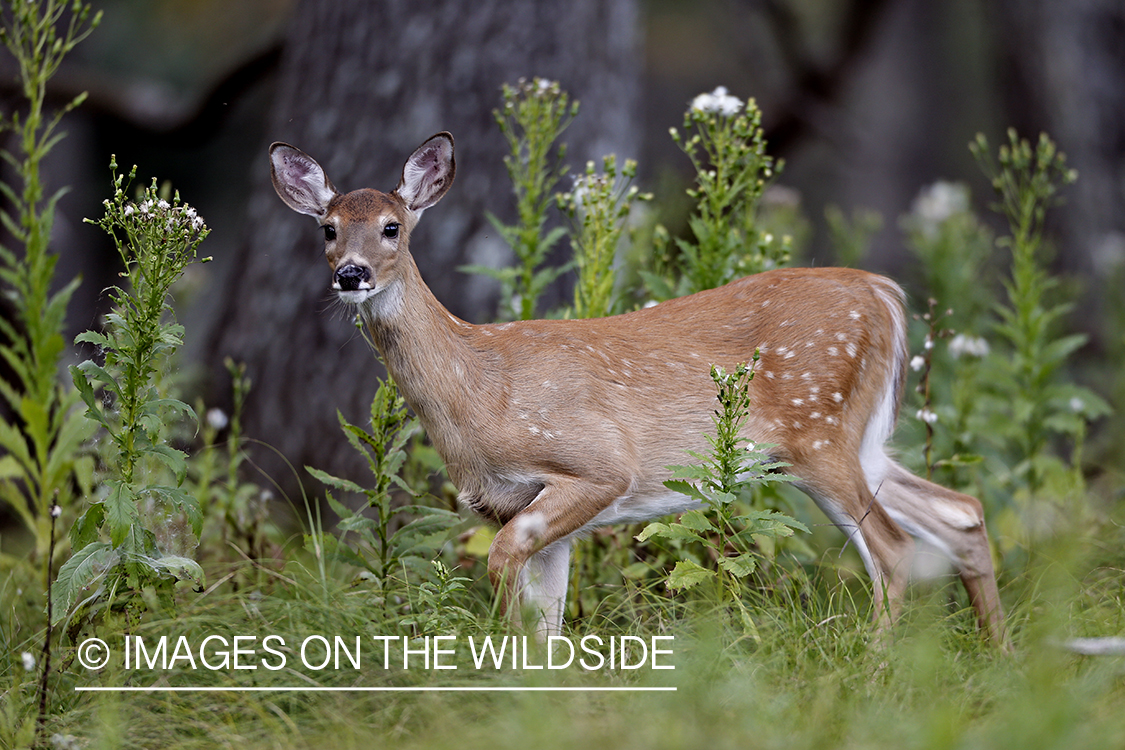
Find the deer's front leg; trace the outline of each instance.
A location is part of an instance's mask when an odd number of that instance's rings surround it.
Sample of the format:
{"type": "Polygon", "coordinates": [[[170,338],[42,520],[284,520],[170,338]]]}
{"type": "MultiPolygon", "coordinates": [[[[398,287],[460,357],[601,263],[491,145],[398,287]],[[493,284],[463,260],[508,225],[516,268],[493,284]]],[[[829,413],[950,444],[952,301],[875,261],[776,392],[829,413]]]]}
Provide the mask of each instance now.
{"type": "Polygon", "coordinates": [[[536,634],[542,639],[560,633],[567,587],[571,536],[627,491],[628,480],[605,484],[569,478],[553,478],[531,503],[498,531],[489,550],[488,565],[490,580],[500,600],[501,611],[518,627],[521,623],[521,605],[537,610],[536,634]]]}

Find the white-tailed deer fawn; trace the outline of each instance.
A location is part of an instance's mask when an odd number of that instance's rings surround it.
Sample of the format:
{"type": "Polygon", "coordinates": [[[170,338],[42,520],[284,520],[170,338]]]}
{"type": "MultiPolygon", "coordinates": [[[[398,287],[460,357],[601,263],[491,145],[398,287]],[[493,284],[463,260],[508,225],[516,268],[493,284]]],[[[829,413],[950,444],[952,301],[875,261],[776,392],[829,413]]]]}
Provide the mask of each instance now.
{"type": "Polygon", "coordinates": [[[1004,640],[1002,615],[981,505],[977,500],[914,476],[887,455],[884,445],[892,433],[905,382],[906,330],[901,289],[887,278],[849,269],[787,269],[744,278],[725,286],[610,318],[471,325],[451,315],[427,288],[407,247],[421,213],[437,203],[450,187],[455,171],[452,136],[441,132],[423,143],[406,161],[398,187],[389,194],[367,188],[340,195],[316,161],[292,146],[276,142],[270,149],[273,185],[291,209],[315,217],[323,229],[334,291],[362,315],[388,369],[442,457],[464,505],[500,527],[489,552],[488,569],[504,610],[517,619],[521,601],[540,610],[539,632],[553,635],[561,630],[571,539],[597,526],[643,520],[688,509],[691,500],[664,487],[669,465],[684,463],[686,449],[702,450],[717,396],[708,368],[714,364],[730,369],[761,351],[752,388],[753,412],[743,432],[753,442],[774,444],[773,456],[790,464],[797,483],[856,546],[872,579],[877,618],[892,622],[900,604],[913,555],[912,534],[940,549],[955,564],[984,630],[998,643],[1004,640]]]}

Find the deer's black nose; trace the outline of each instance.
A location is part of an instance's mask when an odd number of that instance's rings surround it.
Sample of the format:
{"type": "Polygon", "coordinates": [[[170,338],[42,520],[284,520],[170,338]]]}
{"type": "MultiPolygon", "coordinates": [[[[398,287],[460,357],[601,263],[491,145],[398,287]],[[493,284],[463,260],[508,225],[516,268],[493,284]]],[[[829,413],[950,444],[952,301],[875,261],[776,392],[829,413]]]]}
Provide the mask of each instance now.
{"type": "Polygon", "coordinates": [[[335,273],[335,280],[341,290],[346,291],[353,291],[358,290],[361,283],[366,282],[370,279],[370,273],[367,268],[350,264],[337,269],[335,273]]]}

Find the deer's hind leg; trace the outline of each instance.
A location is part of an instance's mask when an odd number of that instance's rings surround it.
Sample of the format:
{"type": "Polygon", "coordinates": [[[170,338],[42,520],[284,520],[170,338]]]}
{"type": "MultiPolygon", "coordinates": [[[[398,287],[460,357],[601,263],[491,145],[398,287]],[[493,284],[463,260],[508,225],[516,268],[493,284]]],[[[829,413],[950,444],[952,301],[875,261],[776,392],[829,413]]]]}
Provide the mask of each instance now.
{"type": "Polygon", "coordinates": [[[813,467],[794,468],[793,473],[803,479],[797,485],[807,493],[836,526],[840,528],[859,552],[871,580],[876,623],[880,629],[886,629],[897,619],[908,582],[914,547],[913,540],[894,520],[870,491],[861,471],[839,472],[840,476],[825,476],[825,466],[813,467]],[[815,477],[812,481],[803,478],[811,475],[815,477]]]}
{"type": "Polygon", "coordinates": [[[976,498],[949,489],[915,476],[897,463],[888,461],[887,471],[878,493],[878,499],[892,518],[912,535],[931,544],[952,560],[977,614],[980,626],[997,646],[1006,643],[1003,612],[998,592],[988,536],[981,504],[976,498]]]}

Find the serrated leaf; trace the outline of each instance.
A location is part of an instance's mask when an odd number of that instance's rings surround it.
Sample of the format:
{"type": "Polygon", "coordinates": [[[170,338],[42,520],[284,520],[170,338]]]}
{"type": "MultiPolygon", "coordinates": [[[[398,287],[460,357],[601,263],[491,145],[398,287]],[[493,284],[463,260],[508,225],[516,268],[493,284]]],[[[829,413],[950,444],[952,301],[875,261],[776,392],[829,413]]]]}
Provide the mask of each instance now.
{"type": "Polygon", "coordinates": [[[114,548],[119,546],[124,542],[132,524],[138,519],[139,515],[132,491],[123,481],[112,481],[110,485],[110,491],[104,503],[105,507],[105,517],[109,527],[110,538],[114,548]]]}
{"type": "Polygon", "coordinates": [[[73,549],[82,549],[96,541],[105,516],[105,505],[101,503],[94,503],[73,523],[68,535],[73,549]]]}
{"type": "Polygon", "coordinates": [[[164,444],[156,444],[144,450],[144,452],[157,458],[173,473],[176,479],[177,486],[182,485],[186,477],[187,471],[187,454],[164,444]]]}
{"type": "Polygon", "coordinates": [[[749,553],[744,553],[735,557],[723,557],[719,559],[718,563],[720,567],[738,578],[744,578],[752,574],[756,568],[757,563],[755,557],[749,553]]]}
{"type": "Polygon", "coordinates": [[[52,624],[58,624],[66,618],[73,603],[78,600],[111,569],[119,562],[119,554],[106,543],[97,542],[88,545],[77,552],[63,564],[52,587],[52,624]]]}
{"type": "Polygon", "coordinates": [[[176,511],[183,513],[191,526],[194,534],[198,536],[202,530],[203,514],[197,498],[192,494],[178,487],[171,487],[160,485],[149,486],[145,491],[158,495],[171,504],[176,511]]]}
{"type": "Polygon", "coordinates": [[[646,541],[654,536],[661,536],[668,531],[668,525],[661,522],[655,522],[649,524],[638,534],[634,538],[641,543],[646,541]]]}
{"type": "Polygon", "coordinates": [[[100,348],[109,346],[111,342],[105,335],[91,330],[87,330],[77,335],[74,340],[75,343],[87,343],[92,344],[100,348]]]}
{"type": "Polygon", "coordinates": [[[194,582],[197,588],[202,588],[204,580],[204,573],[199,563],[190,558],[172,555],[167,555],[155,559],[150,563],[155,570],[169,574],[179,580],[186,580],[194,582]]]}
{"type": "Polygon", "coordinates": [[[353,481],[337,477],[314,467],[305,466],[305,469],[316,479],[327,486],[346,491],[361,494],[365,494],[367,490],[353,481]]]}
{"type": "Polygon", "coordinates": [[[706,502],[708,498],[701,492],[697,486],[687,481],[674,479],[664,481],[664,486],[669,489],[694,499],[700,502],[706,502]]]}
{"type": "Polygon", "coordinates": [[[712,578],[716,575],[715,571],[706,569],[691,561],[679,560],[669,575],[666,584],[669,589],[676,590],[686,590],[712,578]]]}
{"type": "Polygon", "coordinates": [[[679,523],[692,530],[703,532],[716,531],[715,527],[703,511],[697,510],[690,510],[683,513],[679,519],[679,523]]]}

